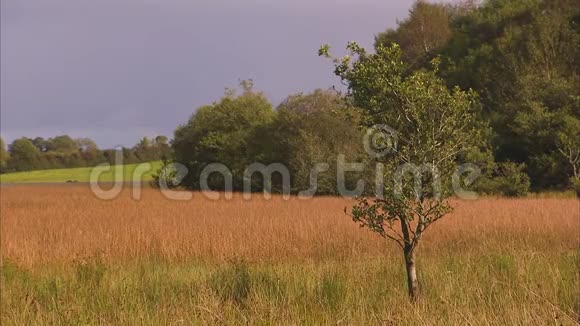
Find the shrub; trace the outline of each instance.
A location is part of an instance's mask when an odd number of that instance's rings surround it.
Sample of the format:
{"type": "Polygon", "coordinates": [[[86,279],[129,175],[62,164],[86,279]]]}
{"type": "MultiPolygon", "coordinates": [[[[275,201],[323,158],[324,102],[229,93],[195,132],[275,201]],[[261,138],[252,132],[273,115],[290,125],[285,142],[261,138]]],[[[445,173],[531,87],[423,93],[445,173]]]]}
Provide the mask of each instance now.
{"type": "Polygon", "coordinates": [[[490,195],[501,195],[511,197],[517,197],[524,196],[529,192],[530,186],[530,177],[524,172],[525,164],[520,164],[512,162],[497,163],[492,177],[482,179],[477,185],[476,190],[479,192],[490,195]]]}

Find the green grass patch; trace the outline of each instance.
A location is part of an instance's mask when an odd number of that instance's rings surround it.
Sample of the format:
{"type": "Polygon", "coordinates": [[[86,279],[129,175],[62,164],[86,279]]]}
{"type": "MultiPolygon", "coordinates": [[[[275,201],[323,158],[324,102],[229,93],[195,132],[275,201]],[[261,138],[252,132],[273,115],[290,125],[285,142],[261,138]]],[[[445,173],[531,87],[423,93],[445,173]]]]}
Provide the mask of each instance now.
{"type": "MultiPolygon", "coordinates": [[[[0,183],[62,183],[70,181],[83,182],[89,182],[92,171],[102,172],[99,176],[98,182],[111,182],[115,181],[115,167],[108,168],[104,167],[85,167],[83,168],[56,169],[29,171],[3,174],[0,174],[0,183]]],[[[134,175],[135,169],[142,164],[136,164],[122,165],[122,180],[125,182],[144,181],[148,181],[152,180],[152,176],[162,165],[161,161],[149,162],[151,168],[144,172],[140,180],[135,180],[134,175]]]]}

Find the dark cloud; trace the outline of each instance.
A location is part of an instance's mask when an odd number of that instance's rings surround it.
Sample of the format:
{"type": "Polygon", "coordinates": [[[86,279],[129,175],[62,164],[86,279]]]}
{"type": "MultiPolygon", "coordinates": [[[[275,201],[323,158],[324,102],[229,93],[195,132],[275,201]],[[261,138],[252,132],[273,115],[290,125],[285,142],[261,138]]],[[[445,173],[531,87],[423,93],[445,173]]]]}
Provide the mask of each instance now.
{"type": "Polygon", "coordinates": [[[290,93],[328,87],[336,83],[329,63],[317,57],[316,50],[324,42],[341,49],[348,40],[356,40],[370,47],[374,35],[389,26],[394,26],[396,18],[404,17],[412,1],[359,0],[275,1],[257,0],[249,1],[231,0],[205,1],[187,0],[2,0],[1,61],[1,133],[8,141],[19,136],[51,136],[61,133],[93,137],[101,146],[132,145],[142,136],[160,133],[171,135],[176,126],[186,121],[198,106],[215,101],[222,95],[225,86],[235,86],[240,78],[253,78],[257,88],[264,90],[275,104],[290,93]]]}

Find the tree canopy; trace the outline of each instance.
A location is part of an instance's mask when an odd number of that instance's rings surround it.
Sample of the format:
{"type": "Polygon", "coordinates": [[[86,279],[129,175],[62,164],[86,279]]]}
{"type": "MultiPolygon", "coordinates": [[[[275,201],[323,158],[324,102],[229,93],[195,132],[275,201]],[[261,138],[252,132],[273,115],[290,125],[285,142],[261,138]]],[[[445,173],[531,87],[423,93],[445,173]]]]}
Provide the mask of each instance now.
{"type": "Polygon", "coordinates": [[[501,170],[520,171],[519,167],[506,169],[506,164],[519,164],[530,178],[533,190],[552,189],[561,189],[569,184],[569,178],[574,176],[574,164],[569,161],[570,148],[562,155],[562,136],[572,140],[575,126],[580,125],[580,47],[580,8],[577,1],[571,0],[544,1],[540,0],[487,0],[480,3],[469,1],[453,5],[417,1],[410,11],[408,18],[400,22],[397,27],[376,35],[376,47],[397,43],[401,45],[407,75],[417,70],[428,69],[430,60],[438,57],[441,61],[439,74],[449,87],[459,86],[463,90],[472,89],[479,94],[481,102],[480,119],[488,123],[492,131],[490,139],[494,157],[498,164],[493,173],[499,176],[501,170]]]}
{"type": "MultiPolygon", "coordinates": [[[[194,113],[186,124],[178,127],[175,132],[172,146],[175,154],[174,160],[186,166],[189,170],[188,178],[183,181],[183,185],[192,188],[199,188],[199,177],[203,169],[209,164],[214,163],[227,165],[234,176],[234,185],[235,189],[241,189],[243,173],[245,169],[253,160],[248,154],[250,141],[256,129],[267,124],[273,119],[274,114],[271,104],[263,94],[255,91],[249,86],[244,88],[242,95],[236,95],[234,91],[229,90],[219,102],[201,107],[194,113]]],[[[220,177],[213,175],[209,185],[214,189],[224,188],[224,184],[220,177]]]]}

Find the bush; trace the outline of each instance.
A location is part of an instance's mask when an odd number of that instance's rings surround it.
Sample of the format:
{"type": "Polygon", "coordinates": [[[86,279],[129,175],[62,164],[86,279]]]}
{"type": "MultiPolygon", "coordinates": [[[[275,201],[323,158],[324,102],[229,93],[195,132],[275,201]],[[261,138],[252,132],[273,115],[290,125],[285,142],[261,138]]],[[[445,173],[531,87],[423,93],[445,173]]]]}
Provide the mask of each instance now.
{"type": "Polygon", "coordinates": [[[479,192],[490,195],[499,195],[511,197],[517,197],[524,196],[529,192],[530,186],[530,177],[524,172],[526,165],[512,162],[506,162],[497,164],[491,177],[482,179],[476,186],[476,190],[479,192]]]}
{"type": "MultiPolygon", "coordinates": [[[[237,96],[232,92],[227,92],[219,102],[199,108],[186,124],[178,127],[175,132],[172,146],[175,162],[185,165],[188,170],[188,175],[182,180],[182,185],[187,188],[200,189],[199,179],[202,171],[208,164],[217,163],[225,165],[232,173],[234,190],[241,190],[243,185],[243,173],[248,166],[255,162],[255,158],[248,155],[248,144],[257,129],[267,125],[271,122],[275,114],[270,103],[264,94],[254,91],[246,85],[243,94],[237,96]]],[[[208,181],[209,187],[214,190],[224,190],[224,180],[213,173],[208,181]]]]}

